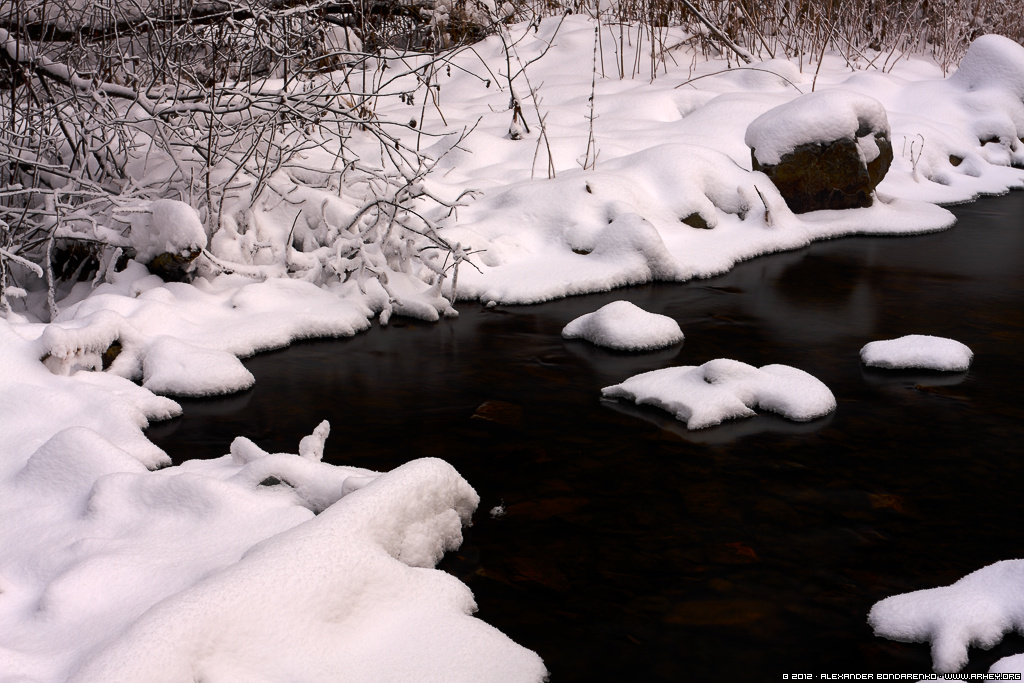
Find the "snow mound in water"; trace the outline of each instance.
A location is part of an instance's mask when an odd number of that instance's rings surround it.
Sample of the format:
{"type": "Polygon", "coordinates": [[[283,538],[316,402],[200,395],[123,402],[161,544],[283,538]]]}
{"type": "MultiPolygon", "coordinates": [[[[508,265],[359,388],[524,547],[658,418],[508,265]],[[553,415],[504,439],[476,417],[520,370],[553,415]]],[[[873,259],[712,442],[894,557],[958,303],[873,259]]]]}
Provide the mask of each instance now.
{"type": "Polygon", "coordinates": [[[594,344],[618,350],[637,351],[652,350],[672,345],[682,341],[684,336],[676,321],[666,316],[648,312],[630,302],[621,300],[607,304],[596,311],[579,317],[570,322],[562,331],[562,336],[567,339],[584,339],[594,344]]]}
{"type": "MultiPolygon", "coordinates": [[[[1010,560],[996,563],[973,572],[951,585],[893,596],[876,603],[869,612],[868,620],[876,635],[904,642],[930,642],[934,670],[944,673],[959,671],[968,662],[968,647],[974,645],[987,650],[999,643],[1006,632],[1024,629],[1024,560],[1010,560]]],[[[1003,661],[1000,671],[1011,668],[1012,662],[1003,661]]]]}
{"type": "Polygon", "coordinates": [[[870,342],[864,346],[860,353],[863,363],[868,366],[889,369],[926,369],[944,371],[966,371],[973,360],[973,353],[969,347],[955,340],[927,335],[908,335],[897,339],[870,342]]]}
{"type": "Polygon", "coordinates": [[[689,429],[699,429],[714,426],[728,419],[754,416],[756,408],[776,413],[796,421],[808,421],[835,411],[836,402],[832,393],[822,382],[804,371],[786,365],[767,365],[759,369],[738,361],[727,359],[716,359],[699,366],[684,366],[661,369],[634,376],[620,384],[604,388],[601,394],[607,398],[624,398],[664,409],[686,423],[689,429]]]}

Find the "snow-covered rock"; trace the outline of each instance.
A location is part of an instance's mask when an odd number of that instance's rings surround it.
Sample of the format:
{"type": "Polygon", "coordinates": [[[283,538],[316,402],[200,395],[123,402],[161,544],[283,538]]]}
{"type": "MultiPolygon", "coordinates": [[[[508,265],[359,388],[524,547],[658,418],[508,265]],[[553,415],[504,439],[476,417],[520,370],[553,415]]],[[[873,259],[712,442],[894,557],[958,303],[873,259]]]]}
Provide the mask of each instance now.
{"type": "Polygon", "coordinates": [[[987,650],[999,643],[1006,632],[1024,629],[1024,560],[1010,560],[999,562],[975,571],[949,586],[927,589],[889,597],[871,607],[868,620],[876,635],[904,642],[930,642],[934,671],[945,673],[959,671],[968,662],[968,646],[976,646],[987,650]]]}
{"type": "MultiPolygon", "coordinates": [[[[996,674],[1016,674],[1024,679],[1024,654],[1018,654],[1005,657],[995,662],[989,669],[989,673],[996,674]]],[[[1014,680],[1009,678],[1005,678],[1002,680],[1014,680]]]]}
{"type": "MultiPolygon", "coordinates": [[[[801,145],[826,143],[841,139],[858,140],[879,133],[889,136],[890,128],[885,108],[878,100],[850,90],[833,89],[808,93],[768,111],[753,120],[746,130],[744,141],[753,151],[754,157],[760,165],[774,165],[779,163],[783,156],[801,145]]],[[[864,141],[866,157],[865,162],[873,158],[868,141],[864,141]]]]}
{"type": "Polygon", "coordinates": [[[744,140],[751,148],[752,168],[769,176],[793,211],[798,214],[817,210],[868,207],[872,205],[872,193],[890,168],[893,158],[889,124],[884,107],[880,102],[859,93],[837,89],[810,93],[766,112],[753,121],[747,129],[744,140]]]}
{"type": "Polygon", "coordinates": [[[1007,90],[1019,99],[1024,99],[1024,47],[1015,41],[1000,35],[988,34],[977,38],[972,42],[957,69],[949,78],[950,83],[968,90],[975,90],[983,88],[999,88],[1007,90]]]}
{"type": "Polygon", "coordinates": [[[621,300],[607,304],[596,311],[579,317],[570,322],[562,331],[562,336],[567,339],[584,339],[596,345],[618,350],[635,351],[653,350],[681,342],[685,338],[676,321],[666,316],[648,312],[630,302],[621,300]]]}
{"type": "Polygon", "coordinates": [[[149,220],[141,222],[140,228],[136,228],[134,223],[129,236],[138,261],[146,263],[163,253],[183,255],[197,252],[206,247],[207,241],[206,233],[198,214],[191,206],[178,200],[162,199],[151,203],[149,210],[149,220]]]}
{"type": "Polygon", "coordinates": [[[868,366],[889,369],[924,369],[944,371],[964,371],[968,369],[973,359],[973,353],[970,348],[960,342],[950,339],[927,335],[908,335],[895,339],[870,342],[861,349],[860,354],[863,363],[868,366]]]}
{"type": "Polygon", "coordinates": [[[729,419],[754,416],[756,408],[776,413],[796,421],[808,421],[825,415],[836,409],[836,402],[832,393],[822,382],[804,371],[785,365],[769,365],[758,368],[731,359],[716,359],[699,366],[684,366],[661,369],[634,376],[620,384],[604,388],[601,394],[606,398],[622,398],[664,409],[686,423],[689,430],[710,427],[729,419]]]}

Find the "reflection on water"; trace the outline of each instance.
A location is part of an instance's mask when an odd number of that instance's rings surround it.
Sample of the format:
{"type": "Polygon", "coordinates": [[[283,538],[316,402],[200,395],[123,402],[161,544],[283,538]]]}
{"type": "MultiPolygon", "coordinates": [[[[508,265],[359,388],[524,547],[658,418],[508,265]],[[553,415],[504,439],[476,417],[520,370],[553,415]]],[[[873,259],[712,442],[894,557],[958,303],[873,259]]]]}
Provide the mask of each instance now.
{"type": "MultiPolygon", "coordinates": [[[[1024,556],[1024,533],[1016,522],[1023,476],[1024,413],[1018,390],[1024,375],[1024,192],[955,208],[962,222],[950,232],[907,238],[846,238],[751,261],[718,278],[679,285],[654,285],[532,306],[489,309],[465,302],[460,319],[430,324],[402,320],[351,339],[303,343],[245,361],[258,380],[253,390],[225,399],[183,402],[186,417],[152,427],[149,435],[176,459],[221,456],[235,435],[247,436],[269,451],[291,451],[324,418],[332,424],[326,459],[384,471],[416,457],[435,456],[449,460],[479,492],[483,500],[462,549],[441,564],[473,588],[481,617],[544,657],[556,681],[627,680],[778,680],[783,672],[929,672],[928,647],[875,639],[864,621],[871,604],[887,595],[949,583],[990,562],[1024,556]],[[768,414],[694,433],[658,410],[601,401],[600,389],[634,374],[671,365],[697,365],[722,356],[758,366],[779,362],[806,370],[827,384],[839,400],[836,414],[802,426],[768,414]],[[686,336],[684,344],[652,354],[618,354],[558,336],[567,321],[619,298],[678,320],[686,336]],[[862,368],[857,354],[865,342],[915,333],[951,337],[969,345],[977,356],[967,374],[889,373],[862,368]],[[492,518],[487,512],[502,502],[507,514],[492,518]]],[[[1024,649],[1024,639],[1018,638],[988,653],[972,652],[971,671],[984,671],[997,657],[1024,649]]]]}

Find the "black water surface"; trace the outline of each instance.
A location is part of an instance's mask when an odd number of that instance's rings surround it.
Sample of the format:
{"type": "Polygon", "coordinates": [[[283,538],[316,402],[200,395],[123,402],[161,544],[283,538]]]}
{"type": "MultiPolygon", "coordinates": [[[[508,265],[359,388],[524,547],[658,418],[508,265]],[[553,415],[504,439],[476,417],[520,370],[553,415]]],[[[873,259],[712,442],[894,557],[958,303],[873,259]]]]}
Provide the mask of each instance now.
{"type": "MultiPolygon", "coordinates": [[[[451,462],[483,498],[462,548],[441,563],[473,588],[482,618],[544,657],[555,681],[780,680],[783,673],[930,672],[929,647],[874,638],[864,618],[874,602],[892,594],[943,585],[996,560],[1024,557],[1024,529],[1017,523],[1024,480],[1024,405],[1019,396],[1024,366],[1024,192],[954,208],[961,222],[951,231],[918,237],[841,239],[750,261],[713,280],[639,287],[532,306],[487,308],[465,302],[459,319],[430,324],[401,320],[350,339],[308,342],[246,360],[258,383],[246,393],[220,400],[184,401],[185,417],[150,428],[149,436],[176,459],[220,457],[237,434],[247,436],[268,450],[295,452],[300,439],[325,418],[333,425],[325,456],[331,461],[385,471],[416,457],[435,456],[451,462]],[[829,386],[839,401],[835,414],[803,426],[767,415],[695,433],[660,411],[601,401],[600,389],[640,372],[677,364],[696,365],[721,356],[759,365],[782,362],[808,371],[829,386]],[[680,321],[686,343],[654,354],[627,355],[560,338],[560,330],[569,320],[620,298],[680,321]],[[969,345],[977,356],[969,372],[960,374],[871,372],[861,366],[857,352],[865,342],[913,333],[951,337],[969,345]],[[503,517],[488,513],[503,504],[503,517]]],[[[1015,638],[994,651],[973,653],[969,671],[983,671],[1000,656],[1024,650],[1024,639],[1015,638]]]]}

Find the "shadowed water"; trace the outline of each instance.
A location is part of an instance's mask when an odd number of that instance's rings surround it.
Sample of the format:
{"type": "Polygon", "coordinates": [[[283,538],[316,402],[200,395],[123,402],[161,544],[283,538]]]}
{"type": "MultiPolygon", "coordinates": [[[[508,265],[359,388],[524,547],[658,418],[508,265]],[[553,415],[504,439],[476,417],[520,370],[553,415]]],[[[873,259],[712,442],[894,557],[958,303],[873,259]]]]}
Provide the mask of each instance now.
{"type": "MultiPolygon", "coordinates": [[[[222,456],[235,436],[246,435],[267,450],[295,452],[300,439],[325,418],[333,425],[325,460],[384,471],[422,455],[447,459],[483,498],[462,548],[441,564],[473,588],[481,618],[544,657],[555,681],[780,680],[783,673],[930,672],[929,647],[875,639],[864,619],[873,602],[892,594],[943,585],[996,560],[1024,557],[1024,532],[1017,523],[1024,475],[1024,404],[1019,397],[1024,359],[1024,192],[954,208],[961,221],[952,231],[916,237],[841,239],[751,261],[716,279],[627,289],[533,306],[486,309],[463,302],[459,319],[430,324],[402,320],[351,339],[308,342],[246,360],[258,383],[248,392],[218,400],[182,401],[185,417],[153,426],[148,435],[177,460],[222,456]],[[778,362],[806,370],[829,386],[839,402],[835,414],[805,425],[766,415],[695,433],[659,410],[600,400],[600,389],[637,373],[672,365],[696,365],[724,356],[758,366],[778,362]],[[687,338],[682,345],[650,354],[618,354],[559,337],[561,328],[574,318],[620,298],[678,320],[687,338]],[[857,353],[866,342],[914,333],[951,337],[973,348],[976,360],[967,373],[886,372],[863,369],[857,353]]],[[[973,651],[969,671],[984,671],[999,656],[1024,650],[1024,639],[1015,637],[992,652],[973,651]]]]}

